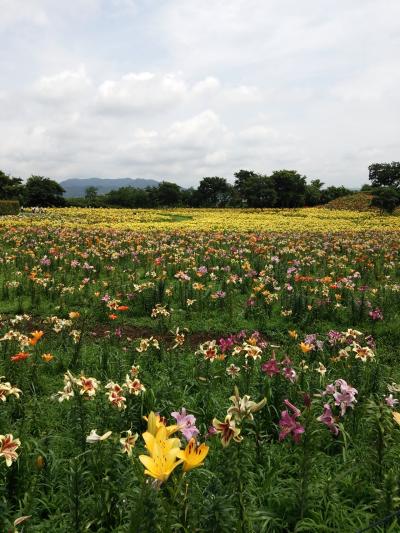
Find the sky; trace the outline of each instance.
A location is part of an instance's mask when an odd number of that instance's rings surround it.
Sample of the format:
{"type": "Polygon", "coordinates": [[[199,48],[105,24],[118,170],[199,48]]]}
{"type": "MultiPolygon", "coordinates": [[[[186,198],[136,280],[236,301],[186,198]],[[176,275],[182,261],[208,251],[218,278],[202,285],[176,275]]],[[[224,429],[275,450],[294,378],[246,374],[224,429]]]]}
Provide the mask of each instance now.
{"type": "Polygon", "coordinates": [[[195,186],[203,176],[225,176],[232,183],[235,170],[247,169],[266,174],[278,169],[294,169],[311,179],[320,179],[327,185],[342,185],[355,188],[368,181],[368,165],[374,162],[391,162],[400,158],[400,0],[167,0],[0,0],[0,169],[14,176],[44,175],[55,179],[99,177],[107,178],[130,177],[173,181],[184,187],[195,186]]]}

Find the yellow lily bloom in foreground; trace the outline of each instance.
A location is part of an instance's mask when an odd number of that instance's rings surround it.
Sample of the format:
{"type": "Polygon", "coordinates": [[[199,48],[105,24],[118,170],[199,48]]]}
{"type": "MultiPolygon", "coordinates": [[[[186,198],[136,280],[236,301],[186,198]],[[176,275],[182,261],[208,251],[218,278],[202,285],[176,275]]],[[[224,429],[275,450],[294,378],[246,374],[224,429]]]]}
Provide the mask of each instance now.
{"type": "Polygon", "coordinates": [[[161,418],[159,414],[155,414],[152,410],[148,416],[143,418],[147,421],[147,432],[151,433],[154,436],[156,436],[158,430],[163,427],[167,429],[167,436],[171,435],[178,430],[178,425],[167,426],[163,423],[161,418]]]}
{"type": "Polygon", "coordinates": [[[178,452],[178,457],[184,461],[183,470],[186,472],[192,469],[203,465],[204,460],[208,453],[209,447],[203,443],[199,446],[197,446],[195,439],[191,438],[188,444],[185,449],[178,452]]]}
{"type": "Polygon", "coordinates": [[[144,432],[142,436],[145,442],[146,448],[152,456],[155,445],[156,443],[165,453],[175,448],[178,449],[180,448],[180,440],[177,438],[168,438],[168,430],[164,425],[158,429],[156,436],[153,435],[149,432],[144,432]]]}
{"type": "Polygon", "coordinates": [[[163,425],[157,432],[156,437],[149,432],[145,432],[143,435],[149,455],[140,455],[139,459],[145,467],[145,474],[157,479],[161,482],[166,481],[172,472],[178,465],[182,463],[182,459],[178,460],[179,445],[180,443],[179,439],[174,438],[172,439],[167,438],[167,428],[163,425]]]}

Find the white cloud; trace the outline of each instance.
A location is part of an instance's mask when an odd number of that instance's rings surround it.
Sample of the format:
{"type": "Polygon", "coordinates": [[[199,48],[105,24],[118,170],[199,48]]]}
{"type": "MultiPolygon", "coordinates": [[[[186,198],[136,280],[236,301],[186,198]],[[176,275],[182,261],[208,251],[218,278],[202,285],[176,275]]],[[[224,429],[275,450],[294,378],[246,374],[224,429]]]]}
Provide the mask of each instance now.
{"type": "Polygon", "coordinates": [[[184,121],[175,122],[167,131],[167,137],[169,141],[174,144],[185,144],[191,146],[206,146],[216,140],[212,137],[219,137],[221,142],[223,137],[227,132],[226,128],[221,122],[217,114],[210,110],[207,110],[194,117],[184,121]]]}
{"type": "Polygon", "coordinates": [[[209,76],[201,80],[193,85],[192,90],[194,94],[203,94],[207,92],[213,92],[219,89],[221,85],[219,80],[213,76],[209,76]]]}
{"type": "Polygon", "coordinates": [[[400,72],[398,62],[380,63],[370,66],[346,80],[337,84],[332,91],[333,95],[346,102],[358,102],[362,103],[375,102],[379,102],[388,97],[392,100],[394,98],[399,97],[400,72]]]}
{"type": "Polygon", "coordinates": [[[278,132],[272,128],[267,127],[259,125],[255,125],[247,128],[243,130],[239,133],[239,137],[242,142],[250,144],[265,142],[276,141],[279,137],[278,132]]]}
{"type": "Polygon", "coordinates": [[[0,0],[0,11],[1,15],[0,20],[0,28],[8,28],[18,22],[28,22],[31,24],[39,26],[45,26],[48,22],[48,17],[45,8],[40,0],[30,0],[27,2],[23,0],[0,0]]]}
{"type": "Polygon", "coordinates": [[[178,104],[185,97],[187,90],[186,83],[175,74],[167,74],[163,75],[146,72],[140,73],[131,73],[123,75],[119,80],[108,80],[102,83],[98,89],[96,100],[97,109],[101,112],[143,112],[163,109],[178,104]]]}
{"type": "Polygon", "coordinates": [[[81,66],[75,71],[66,70],[54,75],[41,77],[34,85],[34,91],[38,98],[44,101],[59,103],[63,101],[68,101],[86,95],[91,85],[91,81],[87,74],[84,66],[81,66]]]}
{"type": "Polygon", "coordinates": [[[185,176],[183,184],[189,185],[192,176],[197,176],[199,167],[209,166],[226,162],[226,153],[221,147],[229,147],[231,140],[231,134],[214,112],[208,110],[183,121],[176,121],[164,130],[157,131],[151,130],[135,130],[129,140],[120,144],[117,148],[117,159],[128,165],[134,165],[148,176],[157,169],[161,171],[164,167],[163,175],[174,179],[174,172],[182,173],[189,163],[192,168],[191,176],[185,176]],[[215,146],[219,146],[218,151],[215,146]]]}
{"type": "Polygon", "coordinates": [[[231,176],[238,168],[249,167],[264,173],[280,167],[296,168],[302,173],[332,183],[356,186],[366,181],[368,164],[374,160],[398,160],[400,149],[400,122],[399,63],[400,1],[357,0],[332,2],[285,0],[168,0],[76,0],[72,3],[49,0],[0,0],[2,43],[0,51],[0,162],[9,172],[26,177],[32,172],[45,173],[57,178],[95,176],[109,177],[128,176],[174,179],[183,185],[195,184],[202,174],[231,176]]]}

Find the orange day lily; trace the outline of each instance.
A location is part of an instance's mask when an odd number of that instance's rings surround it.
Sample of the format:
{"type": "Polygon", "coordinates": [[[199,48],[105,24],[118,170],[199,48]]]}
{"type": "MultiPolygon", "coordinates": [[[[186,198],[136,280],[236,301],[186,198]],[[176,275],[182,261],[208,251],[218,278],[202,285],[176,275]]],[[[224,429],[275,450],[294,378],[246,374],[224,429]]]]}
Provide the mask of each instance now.
{"type": "Polygon", "coordinates": [[[27,352],[19,352],[19,353],[15,355],[10,357],[10,360],[14,362],[22,360],[25,360],[31,355],[27,352]]]}
{"type": "Polygon", "coordinates": [[[36,330],[37,331],[32,332],[31,334],[32,338],[29,340],[29,344],[33,346],[35,346],[40,339],[41,339],[45,332],[36,330]]]}
{"type": "Polygon", "coordinates": [[[301,342],[299,345],[300,348],[303,353],[307,353],[313,350],[313,346],[307,343],[301,342]]]}

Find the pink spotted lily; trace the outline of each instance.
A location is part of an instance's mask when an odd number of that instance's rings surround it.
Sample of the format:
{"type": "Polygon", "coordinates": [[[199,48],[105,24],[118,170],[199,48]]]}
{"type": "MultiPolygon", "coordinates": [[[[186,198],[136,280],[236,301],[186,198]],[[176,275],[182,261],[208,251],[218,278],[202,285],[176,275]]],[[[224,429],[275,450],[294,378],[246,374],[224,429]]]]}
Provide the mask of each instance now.
{"type": "Polygon", "coordinates": [[[326,425],[333,435],[337,436],[339,433],[339,426],[336,424],[335,419],[332,412],[331,407],[327,402],[324,406],[324,410],[322,415],[316,419],[326,425]]]}
{"type": "Polygon", "coordinates": [[[301,434],[303,434],[305,430],[303,426],[296,420],[301,414],[300,410],[291,403],[285,398],[284,402],[287,407],[292,410],[293,414],[290,414],[288,410],[282,411],[281,416],[279,423],[281,430],[279,434],[279,441],[283,440],[289,435],[291,435],[295,443],[300,443],[301,434]]]}

